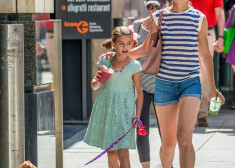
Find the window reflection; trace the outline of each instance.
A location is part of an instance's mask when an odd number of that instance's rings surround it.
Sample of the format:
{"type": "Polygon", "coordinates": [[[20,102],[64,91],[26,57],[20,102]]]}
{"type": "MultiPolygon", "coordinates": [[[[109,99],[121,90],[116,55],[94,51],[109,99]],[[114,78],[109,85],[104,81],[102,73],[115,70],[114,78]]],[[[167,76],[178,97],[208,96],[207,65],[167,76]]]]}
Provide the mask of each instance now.
{"type": "Polygon", "coordinates": [[[37,21],[36,24],[36,63],[37,81],[37,85],[51,83],[53,82],[55,66],[55,60],[54,62],[55,56],[55,50],[54,31],[54,22],[52,21],[37,21]]]}

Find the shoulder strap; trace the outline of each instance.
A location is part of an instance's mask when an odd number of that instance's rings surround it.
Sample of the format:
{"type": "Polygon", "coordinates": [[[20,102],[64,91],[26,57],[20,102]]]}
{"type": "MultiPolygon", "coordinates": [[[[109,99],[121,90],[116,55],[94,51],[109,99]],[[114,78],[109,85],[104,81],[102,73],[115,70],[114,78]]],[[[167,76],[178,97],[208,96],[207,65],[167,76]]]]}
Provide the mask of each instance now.
{"type": "Polygon", "coordinates": [[[142,24],[142,20],[140,20],[140,23],[138,28],[138,32],[137,32],[139,35],[140,28],[142,24]]]}
{"type": "Polygon", "coordinates": [[[163,14],[163,10],[161,10],[159,14],[158,26],[160,30],[161,27],[162,20],[163,14]]]}

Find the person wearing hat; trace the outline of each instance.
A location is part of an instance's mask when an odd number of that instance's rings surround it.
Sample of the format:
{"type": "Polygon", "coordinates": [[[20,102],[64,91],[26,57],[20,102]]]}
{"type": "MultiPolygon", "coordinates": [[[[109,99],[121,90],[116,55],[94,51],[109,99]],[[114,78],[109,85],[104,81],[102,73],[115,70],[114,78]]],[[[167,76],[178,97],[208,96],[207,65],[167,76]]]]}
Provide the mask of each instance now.
{"type": "MultiPolygon", "coordinates": [[[[152,5],[156,6],[157,9],[162,9],[163,7],[167,2],[166,0],[145,0],[144,3],[144,4],[147,8],[148,9],[147,5],[148,7],[148,5],[152,5]]],[[[151,15],[150,17],[152,17],[151,15]]]]}
{"type": "MultiPolygon", "coordinates": [[[[142,109],[141,116],[140,118],[143,123],[144,126],[146,126],[147,135],[145,136],[137,135],[137,148],[139,156],[139,158],[143,168],[150,168],[150,154],[149,133],[149,114],[151,102],[153,103],[154,92],[155,88],[155,75],[146,74],[142,72],[141,71],[142,86],[143,90],[144,98],[142,109]]],[[[145,40],[149,32],[151,25],[152,19],[152,14],[157,10],[161,9],[166,6],[167,6],[166,0],[145,0],[144,4],[148,11],[149,16],[147,17],[133,22],[134,31],[140,35],[140,37],[138,40],[138,44],[141,45],[145,40]]],[[[147,56],[145,56],[138,59],[136,59],[140,62],[141,66],[145,61],[147,58],[147,56]]]]}

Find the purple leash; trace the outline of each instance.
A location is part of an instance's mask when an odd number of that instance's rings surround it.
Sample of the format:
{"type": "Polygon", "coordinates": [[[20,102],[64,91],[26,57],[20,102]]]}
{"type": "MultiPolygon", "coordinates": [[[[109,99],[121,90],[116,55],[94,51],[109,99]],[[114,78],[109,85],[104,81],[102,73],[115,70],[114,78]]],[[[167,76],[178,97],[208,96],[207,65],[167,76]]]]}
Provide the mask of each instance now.
{"type": "Polygon", "coordinates": [[[131,128],[121,137],[107,148],[101,153],[96,157],[84,165],[80,167],[78,168],[80,168],[84,167],[93,162],[99,158],[110,150],[124,138],[135,126],[136,124],[139,129],[143,129],[144,127],[141,120],[139,119],[137,118],[139,117],[134,117],[132,120],[132,121],[136,119],[137,119],[136,121],[132,126],[132,128],[131,128]]]}

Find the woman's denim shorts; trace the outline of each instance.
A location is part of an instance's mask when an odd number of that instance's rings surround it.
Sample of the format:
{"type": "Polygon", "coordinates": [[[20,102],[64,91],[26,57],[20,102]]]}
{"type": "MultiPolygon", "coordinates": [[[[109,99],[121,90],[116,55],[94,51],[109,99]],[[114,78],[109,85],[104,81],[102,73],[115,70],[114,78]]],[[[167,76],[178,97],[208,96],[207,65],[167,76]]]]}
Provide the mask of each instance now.
{"type": "Polygon", "coordinates": [[[202,91],[200,79],[199,77],[194,77],[196,78],[190,78],[184,81],[180,82],[171,82],[158,79],[156,79],[155,84],[154,102],[155,106],[163,106],[173,104],[179,102],[179,99],[185,97],[196,97],[200,99],[201,99],[202,91]]]}

